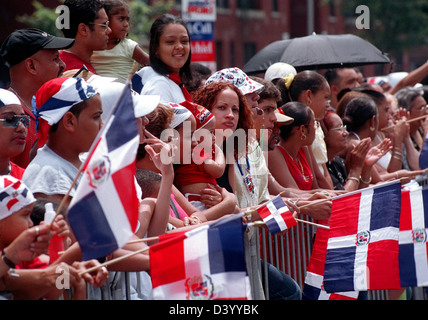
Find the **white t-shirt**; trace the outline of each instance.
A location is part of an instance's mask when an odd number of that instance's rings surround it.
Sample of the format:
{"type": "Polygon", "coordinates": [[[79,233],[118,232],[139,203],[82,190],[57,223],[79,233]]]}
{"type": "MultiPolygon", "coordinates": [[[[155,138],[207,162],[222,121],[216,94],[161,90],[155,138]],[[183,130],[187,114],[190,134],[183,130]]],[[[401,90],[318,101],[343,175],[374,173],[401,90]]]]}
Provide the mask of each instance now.
{"type": "MultiPolygon", "coordinates": [[[[33,193],[42,193],[48,195],[61,194],[66,195],[79,170],[72,164],[58,155],[45,144],[42,148],[38,149],[37,154],[27,167],[24,173],[22,180],[33,193]]],[[[73,197],[81,177],[80,176],[71,191],[69,195],[73,197]]]]}
{"type": "MultiPolygon", "coordinates": [[[[143,87],[140,94],[151,95],[160,95],[160,103],[166,103],[171,102],[176,103],[180,103],[186,100],[181,89],[175,82],[171,80],[167,77],[160,74],[154,71],[152,67],[144,67],[135,74],[133,81],[141,81],[143,87]]],[[[135,86],[134,90],[139,91],[135,86]]]]}
{"type": "Polygon", "coordinates": [[[270,195],[268,189],[268,169],[264,155],[256,140],[250,144],[248,156],[248,164],[245,157],[241,157],[234,165],[235,183],[235,194],[237,202],[239,208],[244,208],[258,205],[266,201],[270,200],[270,195]],[[251,178],[253,183],[254,189],[253,196],[250,192],[246,182],[243,180],[246,176],[251,178]]]}

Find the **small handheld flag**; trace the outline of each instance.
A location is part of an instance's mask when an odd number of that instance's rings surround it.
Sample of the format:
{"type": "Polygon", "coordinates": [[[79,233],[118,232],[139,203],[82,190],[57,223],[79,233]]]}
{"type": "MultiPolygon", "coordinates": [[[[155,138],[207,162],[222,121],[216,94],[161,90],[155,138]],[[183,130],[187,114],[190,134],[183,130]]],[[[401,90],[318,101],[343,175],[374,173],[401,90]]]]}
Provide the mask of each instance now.
{"type": "Polygon", "coordinates": [[[257,209],[258,213],[265,223],[269,230],[271,234],[274,234],[288,229],[298,224],[290,211],[287,206],[282,199],[280,195],[276,196],[267,202],[257,209]]]}

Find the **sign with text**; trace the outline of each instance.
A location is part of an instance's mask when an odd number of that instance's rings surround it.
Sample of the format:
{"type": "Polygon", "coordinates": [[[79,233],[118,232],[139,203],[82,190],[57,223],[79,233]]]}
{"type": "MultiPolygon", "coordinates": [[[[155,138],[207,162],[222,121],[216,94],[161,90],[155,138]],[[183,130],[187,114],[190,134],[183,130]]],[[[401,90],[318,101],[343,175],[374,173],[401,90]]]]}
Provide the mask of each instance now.
{"type": "Polygon", "coordinates": [[[181,0],[182,12],[182,16],[185,21],[216,21],[216,0],[181,0]]]}
{"type": "Polygon", "coordinates": [[[213,40],[214,38],[213,26],[213,22],[201,21],[189,21],[191,22],[186,22],[187,27],[189,31],[191,40],[213,40]]]}
{"type": "Polygon", "coordinates": [[[195,62],[206,61],[214,61],[216,60],[215,51],[215,42],[212,40],[197,40],[191,42],[192,58],[191,60],[195,62]]]}

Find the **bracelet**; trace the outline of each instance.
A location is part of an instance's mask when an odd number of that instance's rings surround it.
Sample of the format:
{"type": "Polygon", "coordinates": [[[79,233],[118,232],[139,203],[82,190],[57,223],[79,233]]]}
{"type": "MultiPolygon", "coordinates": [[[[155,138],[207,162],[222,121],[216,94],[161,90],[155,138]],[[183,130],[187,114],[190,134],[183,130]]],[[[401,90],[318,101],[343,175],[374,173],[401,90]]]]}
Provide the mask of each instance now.
{"type": "Polygon", "coordinates": [[[392,158],[402,161],[402,158],[400,157],[398,157],[394,155],[393,154],[392,158]]]}
{"type": "Polygon", "coordinates": [[[7,258],[4,249],[2,252],[2,258],[6,265],[7,265],[11,268],[15,268],[16,264],[12,262],[9,258],[7,258]]]}
{"type": "Polygon", "coordinates": [[[360,181],[363,183],[368,185],[369,184],[370,184],[372,179],[371,176],[370,176],[368,180],[364,180],[360,175],[360,181]]]}
{"type": "Polygon", "coordinates": [[[356,181],[357,183],[361,182],[359,181],[361,180],[356,177],[351,177],[353,176],[347,178],[347,180],[349,180],[356,181]]]}

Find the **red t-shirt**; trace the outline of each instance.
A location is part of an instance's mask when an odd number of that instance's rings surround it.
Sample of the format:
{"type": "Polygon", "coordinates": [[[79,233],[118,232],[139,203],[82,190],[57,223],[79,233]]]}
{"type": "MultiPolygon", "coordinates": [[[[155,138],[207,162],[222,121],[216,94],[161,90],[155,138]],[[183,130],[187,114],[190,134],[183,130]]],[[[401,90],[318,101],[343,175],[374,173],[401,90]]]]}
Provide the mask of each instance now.
{"type": "Polygon", "coordinates": [[[66,65],[64,71],[76,69],[80,69],[84,65],[87,67],[88,71],[92,72],[92,73],[96,74],[96,72],[94,68],[90,63],[83,60],[79,57],[72,53],[64,50],[61,50],[59,54],[61,59],[66,65]]]}

